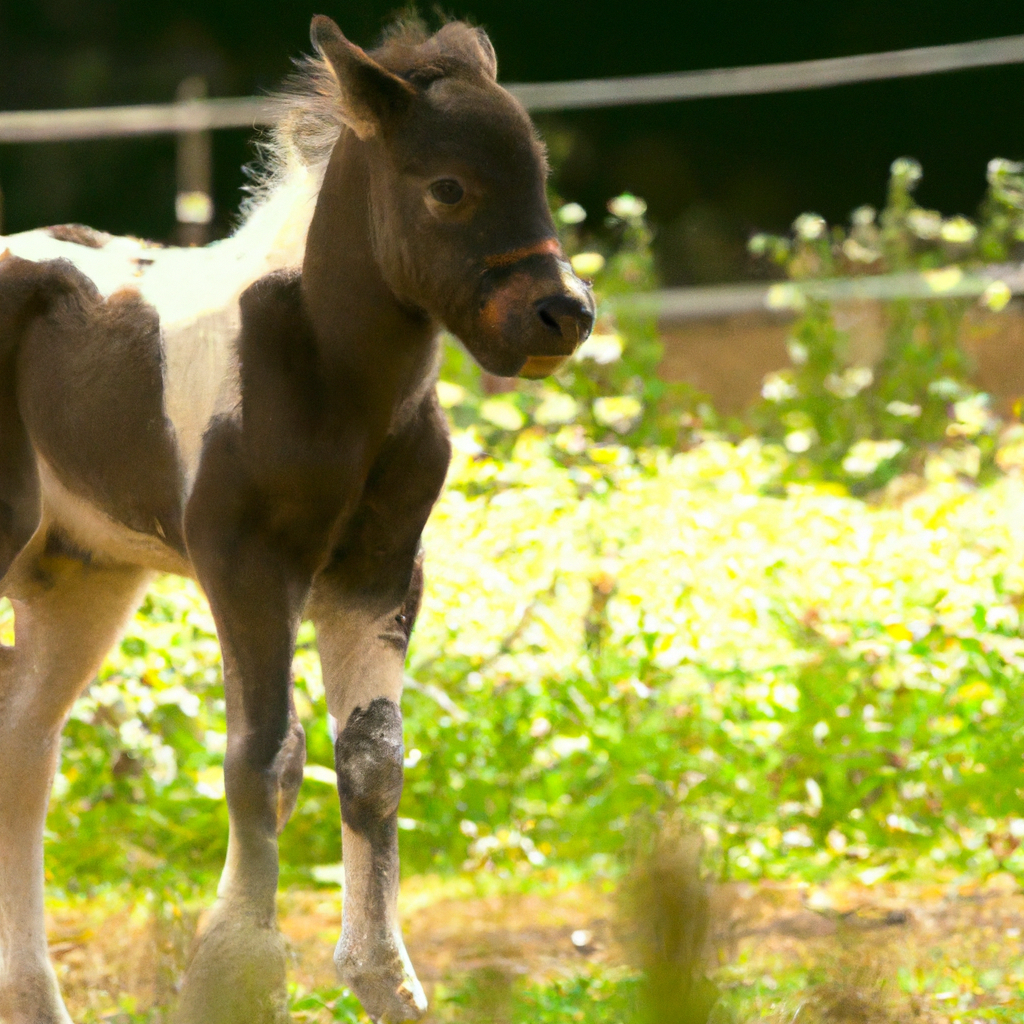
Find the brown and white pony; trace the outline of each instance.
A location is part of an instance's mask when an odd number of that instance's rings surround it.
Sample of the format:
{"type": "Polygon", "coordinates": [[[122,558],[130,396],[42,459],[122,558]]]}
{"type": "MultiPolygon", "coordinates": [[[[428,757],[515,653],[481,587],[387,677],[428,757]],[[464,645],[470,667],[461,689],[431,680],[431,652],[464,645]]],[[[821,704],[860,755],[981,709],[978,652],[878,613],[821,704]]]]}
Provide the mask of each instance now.
{"type": "Polygon", "coordinates": [[[311,23],[315,49],[283,104],[272,145],[273,169],[234,236],[201,249],[163,248],[70,225],[0,238],[0,591],[15,609],[15,645],[0,648],[0,1020],[5,1024],[70,1024],[47,953],[43,916],[43,828],[63,723],[156,571],[198,579],[213,609],[223,654],[228,732],[225,774],[231,833],[217,903],[189,961],[177,1014],[182,1024],[263,1024],[286,1019],[284,949],[275,924],[278,836],[295,804],[304,762],[305,740],[292,702],[290,672],[297,626],[304,617],[315,623],[329,710],[338,723],[335,759],[343,823],[345,899],[336,960],[340,976],[376,1021],[416,1019],[427,1005],[402,941],[396,910],[398,867],[396,814],[403,778],[401,695],[405,650],[421,598],[420,534],[445,477],[450,442],[434,395],[440,328],[450,329],[490,373],[541,376],[560,366],[592,328],[594,301],[560,250],[545,199],[545,155],[525,110],[496,81],[495,53],[483,31],[454,21],[431,36],[413,27],[398,28],[369,54],[348,41],[328,17],[311,23]]]}

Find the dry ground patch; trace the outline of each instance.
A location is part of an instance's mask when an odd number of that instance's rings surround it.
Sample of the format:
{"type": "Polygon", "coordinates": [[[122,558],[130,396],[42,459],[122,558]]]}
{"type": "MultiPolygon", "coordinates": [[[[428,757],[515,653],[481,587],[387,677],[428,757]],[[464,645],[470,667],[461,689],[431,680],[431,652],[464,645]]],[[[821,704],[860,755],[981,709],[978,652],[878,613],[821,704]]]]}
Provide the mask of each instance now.
{"type": "MultiPolygon", "coordinates": [[[[1024,1019],[1024,897],[1010,875],[995,875],[983,883],[953,879],[922,884],[837,882],[825,887],[782,883],[736,884],[717,887],[713,897],[714,933],[708,951],[708,967],[723,993],[722,1020],[836,1024],[881,1024],[1024,1019]]],[[[414,878],[403,887],[409,949],[428,991],[486,972],[544,983],[578,974],[619,973],[626,965],[612,886],[590,883],[561,887],[545,881],[529,891],[509,891],[468,878],[414,878]]],[[[133,902],[119,894],[51,904],[50,911],[51,948],[72,1014],[80,1021],[128,1021],[170,1001],[197,916],[145,899],[133,902]]],[[[290,890],[281,895],[282,929],[293,949],[292,977],[300,994],[335,986],[331,957],[340,919],[340,896],[329,890],[290,890]]]]}

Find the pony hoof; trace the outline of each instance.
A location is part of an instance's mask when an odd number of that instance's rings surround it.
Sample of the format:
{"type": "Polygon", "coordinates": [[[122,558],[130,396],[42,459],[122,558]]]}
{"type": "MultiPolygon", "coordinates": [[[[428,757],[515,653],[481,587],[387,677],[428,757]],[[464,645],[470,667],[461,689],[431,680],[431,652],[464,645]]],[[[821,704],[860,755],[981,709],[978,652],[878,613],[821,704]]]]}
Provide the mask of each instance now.
{"type": "Polygon", "coordinates": [[[334,958],[339,979],[358,998],[367,1014],[375,1024],[398,1024],[405,1021],[420,1020],[427,1008],[427,1001],[421,985],[406,957],[402,957],[390,944],[379,954],[357,957],[344,950],[340,942],[334,958]]]}
{"type": "Polygon", "coordinates": [[[287,1009],[285,944],[276,929],[256,926],[249,922],[222,918],[213,922],[200,937],[183,979],[182,993],[174,1019],[175,1024],[283,1024],[290,1020],[287,1009]]]}
{"type": "Polygon", "coordinates": [[[72,1024],[59,992],[53,971],[48,963],[44,967],[25,976],[7,977],[0,981],[0,1020],[5,1024],[72,1024]]]}

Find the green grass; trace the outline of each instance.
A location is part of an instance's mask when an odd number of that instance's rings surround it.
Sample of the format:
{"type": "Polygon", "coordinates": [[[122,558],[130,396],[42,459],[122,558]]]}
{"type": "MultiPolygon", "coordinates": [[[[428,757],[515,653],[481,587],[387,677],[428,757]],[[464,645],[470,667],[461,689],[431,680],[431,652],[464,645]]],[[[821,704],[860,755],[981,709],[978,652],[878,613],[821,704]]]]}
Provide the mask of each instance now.
{"type": "MultiPolygon", "coordinates": [[[[934,456],[924,490],[901,506],[870,505],[825,487],[792,487],[784,498],[771,496],[782,454],[772,446],[711,442],[680,456],[604,448],[565,467],[548,439],[526,433],[506,463],[476,458],[464,435],[449,486],[428,529],[428,598],[414,637],[404,709],[408,767],[400,817],[406,870],[452,871],[467,865],[526,875],[548,862],[597,871],[620,855],[638,819],[680,816],[705,837],[708,868],[721,878],[802,877],[815,881],[846,872],[898,879],[939,864],[972,871],[1020,870],[1024,649],[1019,620],[1024,591],[1024,483],[1010,474],[981,489],[963,483],[934,456]]],[[[93,688],[72,711],[49,821],[49,880],[56,891],[85,891],[123,880],[158,891],[210,884],[223,857],[227,823],[220,772],[225,741],[219,664],[209,611],[191,583],[159,581],[93,688]]],[[[314,868],[338,862],[339,807],[329,779],[332,754],[312,633],[304,628],[296,660],[297,700],[314,766],[281,844],[286,882],[312,883],[314,868]]]]}

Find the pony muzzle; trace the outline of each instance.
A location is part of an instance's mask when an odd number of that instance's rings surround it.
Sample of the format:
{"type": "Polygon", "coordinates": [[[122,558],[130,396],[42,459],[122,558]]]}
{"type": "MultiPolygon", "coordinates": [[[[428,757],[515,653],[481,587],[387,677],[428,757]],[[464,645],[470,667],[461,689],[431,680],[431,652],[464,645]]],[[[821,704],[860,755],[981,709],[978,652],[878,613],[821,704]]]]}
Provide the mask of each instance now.
{"type": "Polygon", "coordinates": [[[519,372],[519,376],[534,379],[549,376],[560,368],[590,334],[594,323],[594,309],[592,297],[585,292],[578,296],[574,294],[558,294],[550,296],[536,302],[534,308],[554,351],[530,354],[519,372]]]}
{"type": "Polygon", "coordinates": [[[559,370],[568,360],[570,356],[530,356],[517,375],[529,379],[540,379],[551,375],[559,370]]]}
{"type": "Polygon", "coordinates": [[[590,288],[573,273],[556,240],[549,240],[487,258],[484,285],[486,297],[479,307],[477,318],[479,344],[468,346],[482,366],[500,376],[518,376],[536,379],[548,376],[560,368],[590,334],[595,321],[595,304],[590,288]]]}

